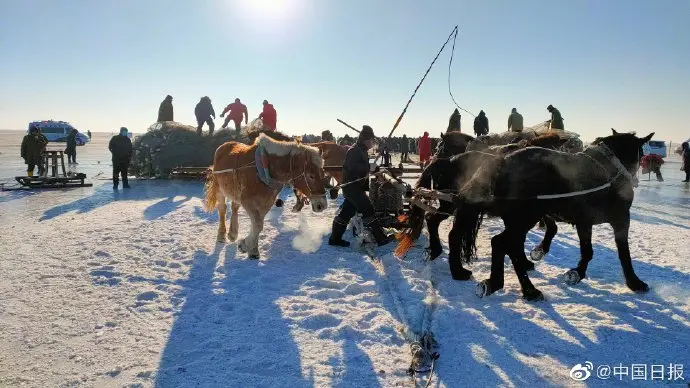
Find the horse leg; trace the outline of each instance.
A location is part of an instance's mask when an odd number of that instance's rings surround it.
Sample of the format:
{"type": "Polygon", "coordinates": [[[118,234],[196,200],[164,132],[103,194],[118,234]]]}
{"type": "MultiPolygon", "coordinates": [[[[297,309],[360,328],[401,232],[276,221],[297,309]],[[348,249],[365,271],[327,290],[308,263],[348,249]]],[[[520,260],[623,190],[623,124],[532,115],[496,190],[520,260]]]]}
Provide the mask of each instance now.
{"type": "Polygon", "coordinates": [[[296,198],[296,202],[292,210],[292,212],[300,212],[303,207],[304,207],[305,203],[305,197],[297,189],[293,189],[296,198]]]}
{"type": "Polygon", "coordinates": [[[248,253],[248,257],[252,259],[259,259],[258,241],[259,235],[263,227],[263,218],[261,218],[260,213],[257,209],[247,209],[247,213],[249,214],[251,226],[251,230],[249,234],[240,244],[239,248],[244,252],[248,253]]]}
{"type": "Polygon", "coordinates": [[[592,237],[592,224],[577,223],[576,226],[578,236],[580,243],[580,247],[581,257],[576,268],[571,269],[563,275],[564,280],[567,284],[572,285],[579,283],[582,279],[586,278],[586,273],[589,263],[593,257],[593,251],[591,239],[592,237]]]}
{"type": "MultiPolygon", "coordinates": [[[[448,218],[445,214],[437,213],[432,215],[426,220],[427,228],[429,235],[429,245],[428,249],[429,259],[433,260],[439,256],[443,253],[443,251],[439,236],[439,229],[440,223],[448,218]]],[[[449,239],[449,243],[452,241],[449,239]]]]}
{"type": "MultiPolygon", "coordinates": [[[[552,218],[548,216],[544,216],[541,220],[545,223],[546,231],[543,240],[535,247],[534,247],[530,253],[530,258],[535,261],[541,261],[544,257],[550,250],[553,239],[557,233],[558,229],[556,222],[552,218]]],[[[534,269],[533,263],[529,263],[532,265],[530,269],[528,265],[528,270],[534,269]]]]}
{"type": "MultiPolygon", "coordinates": [[[[456,218],[453,223],[453,227],[450,232],[448,237],[449,245],[449,263],[451,274],[454,280],[468,280],[471,278],[472,272],[464,268],[462,263],[460,237],[462,232],[461,229],[460,221],[456,218]]],[[[436,225],[436,233],[438,236],[438,225],[436,225]]],[[[440,249],[440,242],[439,247],[440,249]]]]}
{"type": "Polygon", "coordinates": [[[528,276],[527,269],[523,263],[528,261],[524,251],[524,245],[527,233],[530,228],[528,225],[524,231],[512,228],[508,242],[508,253],[519,281],[524,298],[529,301],[535,301],[544,299],[543,295],[532,283],[528,276]]]}
{"type": "Polygon", "coordinates": [[[240,204],[233,201],[231,205],[231,211],[230,226],[228,232],[228,239],[233,242],[237,240],[238,234],[238,215],[240,204]]]}
{"type": "Polygon", "coordinates": [[[218,205],[219,225],[217,235],[217,241],[223,243],[225,242],[226,224],[226,217],[227,209],[226,198],[220,194],[218,200],[218,205]]]}
{"type": "Polygon", "coordinates": [[[491,270],[490,278],[482,281],[478,283],[476,292],[479,298],[490,295],[504,287],[504,259],[508,250],[507,245],[507,230],[506,230],[491,238],[492,253],[491,270]]]}
{"type": "Polygon", "coordinates": [[[633,291],[637,293],[644,293],[649,291],[649,286],[644,282],[638,278],[633,269],[628,240],[629,234],[629,225],[630,223],[629,212],[626,212],[626,214],[611,222],[614,232],[615,240],[618,251],[619,259],[621,263],[627,286],[633,291]]]}

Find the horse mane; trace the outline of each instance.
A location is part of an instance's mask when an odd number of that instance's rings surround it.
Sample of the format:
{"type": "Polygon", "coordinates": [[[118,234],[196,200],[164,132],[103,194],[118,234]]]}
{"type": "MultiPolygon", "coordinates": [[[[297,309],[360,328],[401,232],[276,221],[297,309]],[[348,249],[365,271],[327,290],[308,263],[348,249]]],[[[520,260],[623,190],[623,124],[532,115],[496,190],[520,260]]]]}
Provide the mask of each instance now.
{"type": "Polygon", "coordinates": [[[447,141],[450,144],[456,144],[462,142],[463,140],[466,142],[474,141],[476,139],[472,136],[461,132],[451,131],[452,132],[447,132],[443,135],[443,139],[447,141]]]}
{"type": "Polygon", "coordinates": [[[295,140],[292,137],[288,135],[278,131],[266,128],[262,128],[257,130],[253,130],[247,133],[247,136],[251,142],[255,141],[261,134],[263,134],[275,140],[279,141],[290,142],[295,140]]]}
{"type": "Polygon", "coordinates": [[[320,168],[323,168],[323,160],[319,149],[318,148],[299,143],[293,140],[283,141],[272,138],[265,133],[260,133],[253,144],[262,146],[269,154],[277,156],[286,156],[294,154],[306,154],[311,157],[312,163],[316,165],[320,168]]]}

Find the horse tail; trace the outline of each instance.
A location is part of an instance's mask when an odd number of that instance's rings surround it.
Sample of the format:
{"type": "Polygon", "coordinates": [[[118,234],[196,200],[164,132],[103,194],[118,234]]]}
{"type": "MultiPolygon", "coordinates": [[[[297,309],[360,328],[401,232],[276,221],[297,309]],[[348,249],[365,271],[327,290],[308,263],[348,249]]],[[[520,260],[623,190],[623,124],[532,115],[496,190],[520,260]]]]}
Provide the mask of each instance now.
{"type": "Polygon", "coordinates": [[[213,172],[213,167],[209,167],[211,168],[207,171],[207,176],[205,186],[205,191],[204,206],[206,210],[210,212],[216,209],[218,201],[219,182],[216,176],[213,172]]]}
{"type": "Polygon", "coordinates": [[[461,200],[462,203],[458,205],[457,212],[455,215],[455,223],[453,227],[454,231],[452,237],[460,250],[460,256],[465,263],[469,263],[472,259],[476,258],[476,239],[484,217],[484,208],[482,204],[471,203],[461,200]]]}

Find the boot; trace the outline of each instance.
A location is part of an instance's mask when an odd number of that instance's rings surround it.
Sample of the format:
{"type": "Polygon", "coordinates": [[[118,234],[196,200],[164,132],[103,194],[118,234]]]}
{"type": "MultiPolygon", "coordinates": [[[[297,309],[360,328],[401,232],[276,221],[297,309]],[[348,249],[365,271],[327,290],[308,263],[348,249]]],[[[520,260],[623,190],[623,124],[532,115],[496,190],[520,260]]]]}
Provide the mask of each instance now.
{"type": "Polygon", "coordinates": [[[386,235],[377,219],[373,217],[373,219],[366,223],[366,225],[371,231],[373,236],[377,243],[379,247],[386,245],[391,242],[395,239],[393,235],[386,235]]]}
{"type": "Polygon", "coordinates": [[[27,176],[29,177],[33,177],[33,171],[27,171],[27,176]]]}
{"type": "Polygon", "coordinates": [[[333,222],[332,227],[332,232],[329,238],[328,244],[332,246],[349,247],[351,243],[341,238],[346,230],[347,225],[342,223],[337,217],[333,222]]]}

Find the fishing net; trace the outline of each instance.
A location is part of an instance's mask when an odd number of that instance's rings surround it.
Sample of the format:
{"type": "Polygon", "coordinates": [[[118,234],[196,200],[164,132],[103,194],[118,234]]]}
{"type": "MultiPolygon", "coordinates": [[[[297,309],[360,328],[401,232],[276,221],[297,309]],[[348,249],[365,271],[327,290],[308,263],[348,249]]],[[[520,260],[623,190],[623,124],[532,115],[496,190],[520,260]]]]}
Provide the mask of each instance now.
{"type": "Polygon", "coordinates": [[[212,165],[216,149],[225,142],[232,141],[249,142],[246,134],[263,123],[253,122],[238,134],[234,129],[221,129],[216,131],[210,136],[206,134],[199,136],[195,127],[172,121],[158,122],[151,126],[145,134],[136,137],[133,143],[134,153],[130,167],[130,171],[135,175],[141,177],[148,177],[167,178],[172,170],[177,167],[204,167],[212,165]]]}

